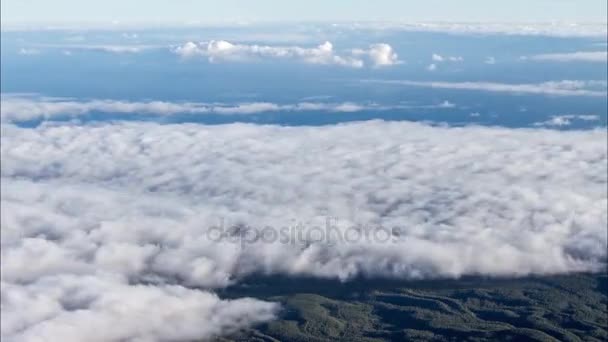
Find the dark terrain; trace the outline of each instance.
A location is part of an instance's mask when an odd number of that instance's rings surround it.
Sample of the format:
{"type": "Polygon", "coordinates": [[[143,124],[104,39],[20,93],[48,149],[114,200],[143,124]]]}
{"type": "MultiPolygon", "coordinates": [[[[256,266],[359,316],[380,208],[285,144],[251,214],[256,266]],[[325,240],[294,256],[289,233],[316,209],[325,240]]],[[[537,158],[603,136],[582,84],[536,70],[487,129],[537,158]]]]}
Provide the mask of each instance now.
{"type": "Polygon", "coordinates": [[[607,306],[608,278],[606,274],[578,274],[572,275],[504,279],[471,277],[458,280],[410,281],[378,280],[357,280],[345,283],[335,281],[304,278],[267,277],[249,279],[223,291],[219,295],[226,298],[248,296],[280,302],[283,307],[279,319],[251,330],[240,332],[220,341],[375,341],[398,340],[431,341],[483,341],[490,340],[513,341],[608,341],[608,325],[607,306]]]}

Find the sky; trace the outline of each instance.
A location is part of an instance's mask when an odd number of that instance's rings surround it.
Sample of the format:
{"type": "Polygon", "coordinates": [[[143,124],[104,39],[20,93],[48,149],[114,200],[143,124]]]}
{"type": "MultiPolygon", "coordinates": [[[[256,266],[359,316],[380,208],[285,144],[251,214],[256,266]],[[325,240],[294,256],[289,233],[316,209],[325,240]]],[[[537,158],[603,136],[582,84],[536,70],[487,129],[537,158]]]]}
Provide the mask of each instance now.
{"type": "Polygon", "coordinates": [[[17,24],[117,22],[142,23],[166,22],[171,23],[186,23],[190,22],[211,23],[231,21],[340,21],[363,20],[402,21],[451,21],[538,22],[559,21],[582,22],[606,22],[607,2],[603,0],[538,0],[530,1],[522,0],[504,1],[470,0],[454,1],[432,0],[425,1],[397,0],[368,1],[362,0],[338,0],[330,1],[320,0],[298,1],[266,0],[253,1],[239,0],[226,0],[222,1],[206,0],[199,1],[191,0],[170,1],[166,0],[151,0],[143,2],[118,0],[94,1],[68,0],[3,0],[2,5],[2,25],[17,24]]]}

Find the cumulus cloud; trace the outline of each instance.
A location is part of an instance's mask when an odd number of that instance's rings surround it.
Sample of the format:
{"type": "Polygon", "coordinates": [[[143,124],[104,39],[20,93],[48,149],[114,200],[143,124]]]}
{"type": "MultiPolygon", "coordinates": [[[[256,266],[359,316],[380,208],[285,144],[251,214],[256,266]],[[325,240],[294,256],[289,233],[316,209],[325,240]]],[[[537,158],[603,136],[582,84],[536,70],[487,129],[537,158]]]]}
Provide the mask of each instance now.
{"type": "Polygon", "coordinates": [[[578,51],[580,52],[560,53],[556,53],[542,54],[530,56],[524,56],[520,58],[523,60],[543,61],[566,62],[597,62],[604,63],[608,62],[608,51],[578,51]]]}
{"type": "Polygon", "coordinates": [[[429,65],[428,64],[427,69],[429,71],[436,71],[437,69],[437,65],[433,63],[429,65]]]}
{"type": "Polygon", "coordinates": [[[307,48],[295,46],[274,46],[235,44],[222,40],[213,40],[207,43],[188,42],[174,49],[175,53],[185,58],[200,56],[207,57],[210,62],[251,60],[249,59],[290,59],[312,64],[327,64],[358,68],[364,67],[365,62],[361,57],[366,57],[374,67],[393,65],[399,63],[398,57],[389,44],[373,44],[367,49],[355,49],[348,55],[341,56],[337,54],[332,43],[327,41],[317,47],[307,48]]]}
{"type": "Polygon", "coordinates": [[[212,126],[191,124],[169,125],[136,122],[92,125],[49,124],[30,129],[6,123],[1,126],[2,181],[1,204],[2,339],[26,341],[45,340],[79,341],[166,340],[187,341],[220,335],[271,319],[278,313],[276,304],[245,298],[230,301],[219,298],[211,292],[253,274],[307,275],[347,280],[357,276],[413,279],[470,275],[519,275],[601,270],[606,264],[607,130],[569,131],[475,127],[435,127],[417,123],[373,121],[322,127],[286,127],[239,124],[212,126]],[[258,239],[243,243],[210,239],[217,227],[268,227],[278,228],[298,226],[307,243],[258,239]],[[315,227],[324,227],[331,216],[331,227],[341,234],[358,232],[364,236],[356,241],[337,239],[331,245],[311,238],[315,227]],[[390,241],[365,238],[365,227],[397,227],[390,241]]]}
{"type": "Polygon", "coordinates": [[[455,89],[510,93],[519,94],[537,94],[559,96],[579,96],[606,97],[606,81],[591,81],[572,80],[552,81],[533,84],[517,84],[486,82],[453,82],[431,81],[391,80],[364,80],[363,83],[371,83],[390,84],[408,86],[445,89],[455,89]]]}
{"type": "Polygon", "coordinates": [[[389,66],[398,64],[403,63],[399,60],[398,56],[390,45],[383,43],[370,45],[372,46],[367,50],[356,49],[352,51],[356,55],[367,55],[371,60],[372,64],[376,67],[389,66]]]}
{"type": "Polygon", "coordinates": [[[268,112],[295,112],[314,111],[333,112],[337,113],[376,110],[380,111],[391,110],[425,108],[434,108],[443,105],[422,105],[418,106],[396,105],[383,105],[372,103],[361,103],[345,102],[339,103],[317,102],[300,102],[289,104],[280,104],[268,102],[257,102],[230,104],[214,103],[184,102],[149,101],[145,102],[97,99],[82,101],[66,98],[59,98],[22,94],[2,94],[0,110],[0,117],[2,122],[15,122],[66,117],[76,117],[94,112],[135,115],[142,114],[165,116],[179,114],[209,114],[232,115],[244,115],[268,112]]]}

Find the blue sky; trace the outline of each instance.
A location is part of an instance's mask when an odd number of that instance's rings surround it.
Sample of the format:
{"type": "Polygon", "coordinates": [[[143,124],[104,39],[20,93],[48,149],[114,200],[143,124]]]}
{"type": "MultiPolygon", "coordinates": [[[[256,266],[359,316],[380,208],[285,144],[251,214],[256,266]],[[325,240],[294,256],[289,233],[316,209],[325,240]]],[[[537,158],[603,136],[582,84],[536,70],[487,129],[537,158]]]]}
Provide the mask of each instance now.
{"type": "Polygon", "coordinates": [[[44,0],[3,0],[2,5],[2,24],[19,23],[60,23],[89,22],[169,22],[174,23],[197,22],[254,21],[297,21],[368,20],[441,21],[519,21],[526,22],[553,21],[606,22],[607,1],[603,0],[539,0],[529,1],[523,0],[501,1],[475,0],[449,1],[437,0],[418,1],[406,0],[385,0],[377,1],[353,0],[338,0],[330,1],[320,0],[298,1],[264,0],[255,1],[237,0],[204,0],[200,1],[190,0],[169,1],[165,0],[133,1],[115,0],[97,1],[63,0],[48,1],[44,0]]]}

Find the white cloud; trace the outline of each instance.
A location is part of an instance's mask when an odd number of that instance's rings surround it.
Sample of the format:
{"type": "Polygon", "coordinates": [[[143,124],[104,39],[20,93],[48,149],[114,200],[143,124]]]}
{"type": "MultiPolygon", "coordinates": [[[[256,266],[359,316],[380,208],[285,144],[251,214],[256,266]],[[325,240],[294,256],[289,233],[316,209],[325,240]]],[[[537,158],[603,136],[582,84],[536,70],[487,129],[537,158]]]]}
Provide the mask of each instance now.
{"type": "Polygon", "coordinates": [[[428,65],[427,68],[428,71],[436,71],[437,69],[437,65],[433,63],[433,64],[428,65]]]}
{"type": "Polygon", "coordinates": [[[567,126],[571,125],[573,121],[599,121],[599,115],[577,115],[569,114],[567,115],[559,115],[553,116],[547,121],[540,122],[533,124],[536,126],[567,126]]]}
{"type": "Polygon", "coordinates": [[[524,60],[543,61],[567,62],[571,62],[575,61],[580,62],[597,62],[604,63],[608,62],[608,51],[591,51],[587,52],[583,51],[578,52],[564,53],[556,53],[542,54],[530,56],[524,56],[520,58],[524,60]]]}
{"type": "Polygon", "coordinates": [[[208,58],[210,62],[231,61],[236,61],[260,58],[292,59],[312,64],[320,64],[337,65],[358,68],[364,67],[365,62],[361,57],[367,57],[372,65],[376,67],[393,65],[399,63],[398,57],[389,44],[373,44],[367,50],[361,49],[354,49],[349,55],[341,56],[336,53],[332,43],[326,42],[314,48],[306,48],[295,46],[270,46],[235,44],[222,40],[217,41],[213,40],[207,43],[200,43],[188,42],[174,49],[175,53],[185,58],[189,58],[197,56],[203,56],[208,58]]]}
{"type": "Polygon", "coordinates": [[[21,48],[18,50],[18,54],[23,55],[36,55],[40,54],[40,50],[32,48],[21,48]]]}
{"type": "Polygon", "coordinates": [[[446,100],[447,101],[443,101],[439,106],[441,108],[454,108],[455,106],[454,104],[446,100]]]}
{"type": "Polygon", "coordinates": [[[492,65],[496,64],[496,60],[495,57],[489,56],[491,57],[487,57],[484,62],[486,64],[492,65]]]}
{"type": "Polygon", "coordinates": [[[394,51],[390,45],[383,43],[379,44],[374,44],[369,47],[368,53],[372,61],[373,65],[377,67],[384,66],[388,66],[397,64],[401,63],[398,58],[398,55],[394,51]]]}
{"type": "Polygon", "coordinates": [[[373,103],[356,103],[348,102],[338,103],[316,102],[301,102],[290,104],[279,104],[267,102],[257,102],[230,104],[212,103],[151,101],[145,102],[95,99],[86,101],[78,101],[67,98],[42,97],[33,95],[22,95],[2,94],[0,110],[0,117],[2,122],[14,122],[62,117],[75,117],[93,112],[136,115],[141,114],[149,114],[163,116],[179,114],[204,114],[243,115],[270,112],[294,112],[313,111],[334,112],[339,113],[372,110],[384,111],[389,110],[426,108],[435,106],[380,105],[373,103]]]}
{"type": "Polygon", "coordinates": [[[444,59],[441,55],[435,54],[432,55],[432,60],[438,62],[443,62],[444,60],[444,59]]]}
{"type": "Polygon", "coordinates": [[[399,277],[434,276],[455,276],[465,274],[518,274],[591,270],[605,254],[605,219],[606,189],[600,185],[606,180],[606,131],[570,132],[484,128],[443,128],[411,123],[370,122],[326,127],[304,128],[245,125],[207,126],[191,125],[121,124],[90,127],[56,126],[22,129],[5,124],[2,139],[3,212],[4,276],[5,281],[30,280],[66,272],[77,274],[103,270],[137,278],[151,275],[176,278],[187,284],[208,287],[224,286],[240,275],[264,270],[345,278],[359,274],[392,274],[399,277]],[[341,244],[328,250],[322,245],[298,248],[280,244],[254,245],[233,249],[204,240],[206,229],[223,218],[232,223],[241,222],[259,227],[268,224],[279,228],[292,220],[314,222],[325,214],[342,219],[340,227],[357,222],[403,227],[406,239],[393,245],[369,243],[341,244]],[[43,258],[48,264],[19,267],[10,255],[24,255],[25,240],[45,237],[52,257],[43,258]],[[134,258],[109,260],[97,249],[118,244],[132,245],[123,250],[134,258]],[[595,248],[587,250],[570,250],[593,235],[595,248]],[[390,264],[375,263],[384,258],[392,260],[390,264]],[[471,257],[472,251],[486,258],[471,257]],[[323,174],[315,173],[322,164],[323,174]]]}
{"type": "MultiPolygon", "coordinates": [[[[112,275],[95,274],[84,276],[64,274],[50,275],[23,284],[2,280],[2,339],[13,341],[63,341],[68,342],[91,341],[186,341],[207,339],[225,334],[273,319],[277,310],[276,304],[251,299],[223,300],[208,291],[195,290],[173,285],[129,285],[126,279],[118,279],[112,275]]],[[[30,264],[34,258],[46,257],[46,249],[30,251],[32,255],[21,255],[17,258],[9,254],[9,261],[30,264]]],[[[31,248],[39,248],[43,244],[53,244],[43,239],[24,240],[24,245],[37,244],[31,248]]]]}
{"type": "Polygon", "coordinates": [[[363,22],[359,23],[355,23],[335,24],[334,26],[339,29],[368,30],[392,30],[422,32],[439,32],[457,34],[488,34],[536,36],[579,37],[598,37],[605,38],[608,33],[606,23],[567,23],[563,22],[547,23],[506,23],[476,22],[464,23],[436,22],[405,23],[393,22],[363,22]]]}
{"type": "Polygon", "coordinates": [[[252,274],[309,275],[347,280],[358,275],[412,279],[469,275],[504,276],[604,270],[606,265],[607,133],[604,129],[565,132],[545,129],[511,129],[480,127],[434,127],[416,123],[371,121],[322,127],[286,127],[239,124],[212,126],[189,124],[118,123],[83,126],[52,124],[26,130],[7,123],[1,126],[2,183],[1,204],[2,339],[13,340],[189,340],[204,339],[272,319],[278,306],[250,299],[223,300],[211,293],[213,288],[224,287],[252,274]],[[339,218],[331,223],[342,234],[355,224],[399,228],[400,238],[386,243],[364,237],[356,242],[290,244],[279,241],[242,243],[214,242],[208,238],[213,226],[242,224],[252,227],[286,227],[301,222],[304,237],[316,226],[324,227],[326,216],[339,218]]]}
{"type": "Polygon", "coordinates": [[[39,52],[42,49],[59,49],[64,55],[70,55],[74,50],[79,51],[96,51],[115,54],[135,54],[156,49],[166,49],[167,47],[163,45],[155,45],[133,44],[126,45],[126,44],[121,45],[113,44],[37,44],[35,49],[31,49],[39,52]],[[66,54],[66,50],[70,52],[70,54],[66,54]]]}
{"type": "Polygon", "coordinates": [[[364,80],[363,83],[371,83],[390,84],[408,86],[447,89],[457,89],[496,92],[504,92],[518,94],[538,94],[558,96],[581,96],[606,97],[606,81],[592,81],[570,80],[554,81],[532,84],[516,84],[485,82],[453,82],[431,81],[391,80],[364,80]]]}
{"type": "Polygon", "coordinates": [[[445,57],[435,53],[433,55],[432,53],[431,59],[435,62],[462,62],[464,59],[462,57],[458,56],[447,56],[445,57]]]}

